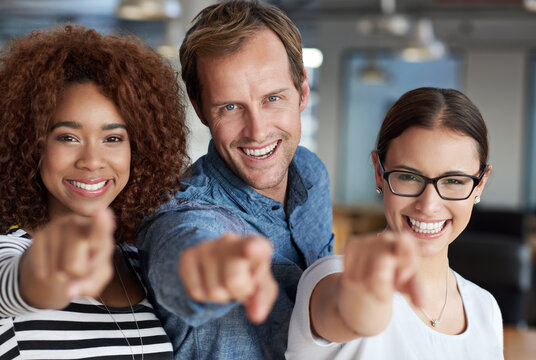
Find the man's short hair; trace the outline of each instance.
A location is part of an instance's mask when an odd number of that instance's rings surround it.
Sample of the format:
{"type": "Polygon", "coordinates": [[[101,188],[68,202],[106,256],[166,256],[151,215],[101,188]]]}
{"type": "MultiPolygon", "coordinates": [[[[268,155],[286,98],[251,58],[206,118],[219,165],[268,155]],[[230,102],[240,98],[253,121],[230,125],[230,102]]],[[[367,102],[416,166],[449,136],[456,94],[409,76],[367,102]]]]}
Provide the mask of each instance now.
{"type": "Polygon", "coordinates": [[[238,50],[247,39],[264,29],[268,29],[274,32],[282,42],[286,50],[289,62],[289,71],[294,85],[301,95],[301,86],[305,78],[304,67],[302,57],[302,47],[300,31],[282,10],[273,5],[262,3],[256,0],[227,0],[204,8],[193,20],[193,25],[186,34],[180,49],[181,74],[186,86],[190,99],[201,105],[201,85],[198,80],[197,67],[197,58],[205,56],[220,56],[232,54],[238,50]]]}

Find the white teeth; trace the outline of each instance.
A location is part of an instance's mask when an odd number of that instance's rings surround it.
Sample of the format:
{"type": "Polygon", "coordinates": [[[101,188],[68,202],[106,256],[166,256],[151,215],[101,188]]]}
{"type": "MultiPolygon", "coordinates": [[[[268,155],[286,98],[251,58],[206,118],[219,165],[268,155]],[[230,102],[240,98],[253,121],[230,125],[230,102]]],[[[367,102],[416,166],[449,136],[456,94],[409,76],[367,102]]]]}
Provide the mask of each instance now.
{"type": "Polygon", "coordinates": [[[431,234],[436,233],[442,230],[444,225],[446,222],[446,220],[441,221],[437,222],[423,222],[410,218],[409,219],[412,229],[416,232],[420,233],[431,234]]]}
{"type": "Polygon", "coordinates": [[[75,181],[68,181],[74,186],[85,190],[92,191],[97,190],[102,188],[106,185],[107,181],[103,181],[95,184],[86,184],[81,182],[75,181]]]}
{"type": "Polygon", "coordinates": [[[252,156],[261,159],[263,159],[271,155],[273,151],[276,147],[277,146],[277,142],[272,143],[274,144],[265,147],[261,149],[249,149],[244,147],[242,148],[245,153],[249,156],[252,156]]]}

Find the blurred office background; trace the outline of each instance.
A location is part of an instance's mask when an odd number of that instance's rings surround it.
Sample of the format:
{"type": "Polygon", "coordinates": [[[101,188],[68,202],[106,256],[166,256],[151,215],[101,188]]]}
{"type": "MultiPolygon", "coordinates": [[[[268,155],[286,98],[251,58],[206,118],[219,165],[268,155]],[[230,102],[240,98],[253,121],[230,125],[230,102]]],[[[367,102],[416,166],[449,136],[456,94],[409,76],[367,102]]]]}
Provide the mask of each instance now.
{"type": "MultiPolygon", "coordinates": [[[[282,8],[296,23],[302,32],[306,66],[312,91],[309,105],[302,117],[302,144],[316,152],[325,163],[331,176],[335,231],[339,251],[348,235],[384,227],[380,197],[375,194],[370,152],[374,147],[375,137],[386,110],[400,95],[410,89],[422,86],[453,87],[466,93],[481,110],[488,126],[491,146],[490,157],[493,173],[470,227],[454,246],[451,255],[453,267],[464,275],[497,294],[507,322],[517,325],[536,325],[536,299],[530,286],[534,281],[532,266],[536,245],[536,116],[536,0],[265,0],[282,8]]],[[[177,52],[184,33],[195,15],[204,7],[215,2],[207,0],[0,0],[0,43],[37,29],[67,23],[81,24],[105,32],[133,33],[164,55],[179,69],[177,52]]],[[[192,132],[189,149],[192,160],[205,153],[210,135],[190,109],[189,122],[192,132]]]]}

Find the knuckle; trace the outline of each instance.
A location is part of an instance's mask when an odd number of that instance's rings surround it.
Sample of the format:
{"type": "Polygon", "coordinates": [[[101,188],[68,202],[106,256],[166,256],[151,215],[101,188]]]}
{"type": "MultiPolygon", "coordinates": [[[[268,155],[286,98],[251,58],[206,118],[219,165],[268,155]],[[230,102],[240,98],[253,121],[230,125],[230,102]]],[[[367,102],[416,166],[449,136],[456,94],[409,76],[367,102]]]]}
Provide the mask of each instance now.
{"type": "Polygon", "coordinates": [[[194,262],[196,258],[196,249],[192,248],[188,248],[181,253],[179,257],[179,264],[190,264],[194,262]]]}
{"type": "Polygon", "coordinates": [[[199,302],[205,300],[205,297],[203,292],[199,289],[190,289],[188,288],[186,289],[188,294],[194,301],[198,301],[199,302]]]}
{"type": "Polygon", "coordinates": [[[208,290],[208,298],[212,301],[218,303],[222,303],[230,300],[230,296],[226,290],[220,287],[213,287],[209,289],[208,290]]]}
{"type": "Polygon", "coordinates": [[[242,276],[235,276],[230,277],[226,279],[225,285],[228,290],[232,293],[234,297],[242,297],[247,296],[253,292],[254,286],[251,281],[242,276]]]}
{"type": "Polygon", "coordinates": [[[394,278],[394,276],[393,272],[389,269],[384,267],[376,266],[376,268],[372,271],[374,271],[374,275],[372,281],[384,284],[385,283],[392,283],[394,278]]]}

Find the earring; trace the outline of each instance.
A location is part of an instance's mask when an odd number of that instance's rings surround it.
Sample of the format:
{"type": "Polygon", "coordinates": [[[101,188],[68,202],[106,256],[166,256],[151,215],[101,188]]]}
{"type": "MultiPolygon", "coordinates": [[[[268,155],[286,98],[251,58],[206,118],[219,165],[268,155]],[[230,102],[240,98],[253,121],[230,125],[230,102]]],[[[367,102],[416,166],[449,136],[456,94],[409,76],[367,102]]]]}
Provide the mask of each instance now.
{"type": "Polygon", "coordinates": [[[383,190],[379,187],[377,185],[376,190],[377,194],[382,194],[383,192],[383,190]]]}
{"type": "Polygon", "coordinates": [[[474,204],[476,205],[476,204],[480,203],[480,196],[476,196],[474,200],[474,204]]]}

